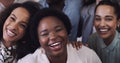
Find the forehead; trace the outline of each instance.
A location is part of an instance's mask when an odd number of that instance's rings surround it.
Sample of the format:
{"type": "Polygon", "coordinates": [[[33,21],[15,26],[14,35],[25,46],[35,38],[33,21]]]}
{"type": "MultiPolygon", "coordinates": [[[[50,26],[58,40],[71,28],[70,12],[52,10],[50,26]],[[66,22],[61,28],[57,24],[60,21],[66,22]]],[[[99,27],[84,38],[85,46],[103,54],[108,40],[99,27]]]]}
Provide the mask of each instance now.
{"type": "Polygon", "coordinates": [[[17,19],[27,20],[30,16],[30,14],[26,9],[22,7],[19,7],[15,9],[11,12],[11,15],[16,15],[14,16],[18,18],[17,19]]]}
{"type": "Polygon", "coordinates": [[[51,27],[53,26],[53,27],[58,25],[62,25],[63,27],[63,24],[61,20],[53,16],[49,16],[47,17],[46,17],[41,20],[40,21],[39,26],[43,27],[45,27],[43,26],[48,27],[46,26],[51,27]]]}
{"type": "Polygon", "coordinates": [[[115,15],[114,8],[112,6],[106,5],[101,5],[97,7],[96,12],[96,13],[94,14],[103,16],[108,15],[115,15]]]}

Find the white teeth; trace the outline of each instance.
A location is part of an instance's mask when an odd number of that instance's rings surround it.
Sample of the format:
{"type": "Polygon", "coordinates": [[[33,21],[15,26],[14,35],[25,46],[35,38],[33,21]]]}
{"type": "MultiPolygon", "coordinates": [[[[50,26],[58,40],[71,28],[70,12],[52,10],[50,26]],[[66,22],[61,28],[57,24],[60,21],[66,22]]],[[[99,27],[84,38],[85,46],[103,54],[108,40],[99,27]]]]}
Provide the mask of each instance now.
{"type": "Polygon", "coordinates": [[[105,32],[109,30],[107,29],[100,29],[101,32],[105,32]]]}
{"type": "Polygon", "coordinates": [[[14,33],[9,30],[7,30],[7,34],[12,37],[13,36],[15,36],[15,33],[14,33]]]}
{"type": "Polygon", "coordinates": [[[53,46],[52,47],[60,44],[60,42],[56,42],[58,43],[54,43],[49,46],[53,46]]]}

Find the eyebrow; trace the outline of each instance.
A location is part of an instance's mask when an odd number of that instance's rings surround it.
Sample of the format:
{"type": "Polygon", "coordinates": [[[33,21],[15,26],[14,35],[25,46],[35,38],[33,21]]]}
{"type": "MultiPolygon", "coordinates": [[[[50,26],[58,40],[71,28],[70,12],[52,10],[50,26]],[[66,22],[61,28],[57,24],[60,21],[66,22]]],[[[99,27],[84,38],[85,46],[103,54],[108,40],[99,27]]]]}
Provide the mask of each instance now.
{"type": "Polygon", "coordinates": [[[95,15],[95,17],[101,17],[99,15],[95,15]]]}
{"type": "MultiPolygon", "coordinates": [[[[109,17],[113,18],[113,16],[108,15],[104,17],[109,17]]],[[[95,15],[97,17],[101,17],[99,15],[95,15]]]]}
{"type": "Polygon", "coordinates": [[[46,29],[41,31],[38,33],[46,32],[48,31],[46,29]]]}
{"type": "Polygon", "coordinates": [[[27,26],[27,22],[22,21],[21,23],[25,23],[27,26]]]}
{"type": "Polygon", "coordinates": [[[13,17],[18,18],[13,14],[10,15],[15,16],[13,17]]]}
{"type": "MultiPolygon", "coordinates": [[[[10,14],[13,16],[16,18],[18,18],[14,15],[16,14],[10,14]]],[[[22,21],[22,23],[28,24],[27,23],[27,22],[22,21]]]]}
{"type": "Polygon", "coordinates": [[[113,16],[106,16],[104,17],[109,17],[113,18],[113,16]]]}

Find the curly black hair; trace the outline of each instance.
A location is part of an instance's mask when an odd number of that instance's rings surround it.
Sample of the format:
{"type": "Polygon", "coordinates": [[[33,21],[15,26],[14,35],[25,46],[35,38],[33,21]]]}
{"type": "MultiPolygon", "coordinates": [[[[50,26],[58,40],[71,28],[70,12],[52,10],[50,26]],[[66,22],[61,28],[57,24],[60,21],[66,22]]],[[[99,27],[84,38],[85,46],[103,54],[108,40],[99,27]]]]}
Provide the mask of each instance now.
{"type": "Polygon", "coordinates": [[[39,11],[37,12],[39,13],[35,13],[37,14],[33,17],[32,21],[33,21],[35,22],[30,24],[32,25],[30,29],[31,29],[30,32],[32,40],[33,43],[34,41],[34,45],[35,47],[34,48],[36,49],[40,47],[38,36],[38,32],[37,31],[38,25],[41,20],[46,17],[52,16],[57,18],[64,24],[68,34],[69,36],[71,29],[71,24],[69,19],[68,16],[67,16],[61,11],[50,8],[44,8],[39,11]]]}

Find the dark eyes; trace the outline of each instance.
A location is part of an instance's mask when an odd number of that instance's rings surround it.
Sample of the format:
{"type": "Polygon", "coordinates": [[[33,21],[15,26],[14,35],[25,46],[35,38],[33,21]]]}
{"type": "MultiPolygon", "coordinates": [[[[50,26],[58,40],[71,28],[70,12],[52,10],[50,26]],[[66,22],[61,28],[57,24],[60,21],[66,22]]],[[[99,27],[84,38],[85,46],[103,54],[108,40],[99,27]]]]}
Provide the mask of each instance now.
{"type": "MultiPolygon", "coordinates": [[[[28,28],[27,27],[27,24],[22,22],[20,22],[18,23],[19,27],[20,27],[24,29],[28,28]]],[[[10,21],[16,22],[16,18],[12,16],[10,16],[10,21]]]]}
{"type": "MultiPolygon", "coordinates": [[[[40,34],[40,36],[48,36],[51,32],[47,31],[49,30],[44,30],[46,31],[42,31],[40,34]]],[[[57,33],[61,32],[63,29],[62,27],[56,27],[54,31],[52,31],[52,32],[57,33]]]]}
{"type": "Polygon", "coordinates": [[[45,32],[43,32],[39,35],[42,36],[48,36],[49,34],[47,31],[45,32]]]}
{"type": "Polygon", "coordinates": [[[28,28],[27,27],[27,24],[23,23],[20,23],[20,27],[24,29],[28,28]]]}
{"type": "Polygon", "coordinates": [[[104,19],[107,21],[112,21],[113,19],[109,17],[104,19]]]}
{"type": "Polygon", "coordinates": [[[11,18],[10,16],[11,21],[15,21],[15,18],[11,16],[11,18]]]}
{"type": "Polygon", "coordinates": [[[61,27],[56,27],[56,30],[54,31],[58,32],[63,30],[63,28],[61,27]]]}
{"type": "Polygon", "coordinates": [[[96,16],[95,21],[100,21],[102,19],[97,17],[96,16]]]}
{"type": "MultiPolygon", "coordinates": [[[[112,21],[114,19],[110,17],[106,17],[105,16],[104,21],[112,21]]],[[[95,21],[101,21],[102,19],[103,18],[97,17],[95,17],[95,21]]]]}

